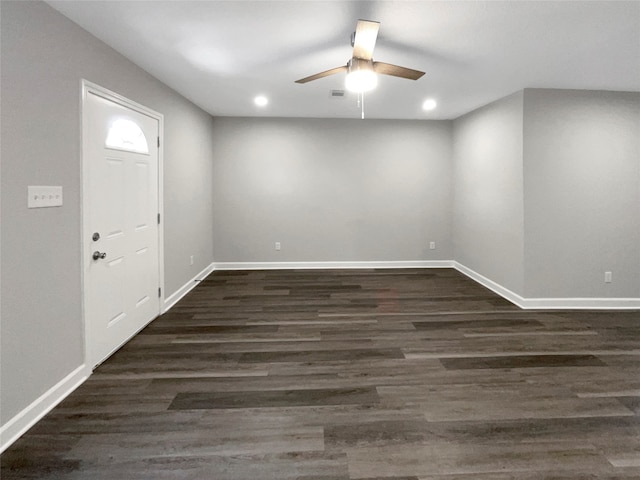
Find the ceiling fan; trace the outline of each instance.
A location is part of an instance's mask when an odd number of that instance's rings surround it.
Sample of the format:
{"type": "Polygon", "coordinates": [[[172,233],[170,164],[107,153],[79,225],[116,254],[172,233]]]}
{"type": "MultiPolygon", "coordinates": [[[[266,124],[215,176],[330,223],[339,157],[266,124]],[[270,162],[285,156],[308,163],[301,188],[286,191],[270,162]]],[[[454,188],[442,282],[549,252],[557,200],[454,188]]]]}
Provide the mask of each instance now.
{"type": "Polygon", "coordinates": [[[298,80],[294,83],[302,84],[328,76],[343,72],[347,72],[345,85],[348,90],[361,93],[371,90],[377,85],[377,74],[384,74],[414,80],[418,79],[423,76],[425,72],[373,60],[373,51],[375,46],[380,23],[378,22],[359,19],[357,23],[356,31],[352,37],[353,52],[352,57],[345,65],[322,72],[298,80]]]}

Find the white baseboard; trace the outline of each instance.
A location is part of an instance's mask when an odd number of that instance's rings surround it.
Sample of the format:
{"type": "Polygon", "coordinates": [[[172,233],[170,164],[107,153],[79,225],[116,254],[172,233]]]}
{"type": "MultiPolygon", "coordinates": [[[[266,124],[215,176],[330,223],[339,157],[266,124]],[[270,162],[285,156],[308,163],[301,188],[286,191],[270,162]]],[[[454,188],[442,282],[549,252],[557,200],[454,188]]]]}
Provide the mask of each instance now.
{"type": "Polygon", "coordinates": [[[596,310],[600,309],[621,310],[629,310],[640,309],[640,298],[525,298],[519,295],[461,264],[453,261],[455,269],[523,309],[555,309],[560,310],[575,309],[596,310]]]}
{"type": "MultiPolygon", "coordinates": [[[[91,371],[84,363],[42,395],[0,428],[0,454],[12,444],[29,429],[84,382],[91,375],[91,371]]],[[[198,284],[197,280],[203,279],[215,269],[212,263],[199,273],[190,281],[164,301],[162,314],[169,309],[198,284]]]]}
{"type": "Polygon", "coordinates": [[[0,453],[2,452],[12,444],[43,417],[77,388],[89,377],[91,373],[84,363],[77,368],[24,409],[16,415],[4,425],[0,429],[0,453]]]}
{"type": "Polygon", "coordinates": [[[179,289],[171,295],[164,300],[163,308],[161,313],[165,313],[172,307],[190,291],[198,285],[199,281],[203,279],[211,273],[216,269],[214,263],[212,263],[205,268],[179,289]]]}
{"type": "Polygon", "coordinates": [[[524,300],[524,309],[545,309],[572,310],[576,309],[585,310],[640,310],[640,298],[528,298],[524,300]]]}
{"type": "Polygon", "coordinates": [[[454,268],[468,277],[477,282],[518,306],[524,309],[525,300],[524,298],[508,289],[469,268],[457,262],[454,262],[454,268]]]}
{"type": "Polygon", "coordinates": [[[433,261],[415,260],[417,261],[339,261],[317,262],[222,262],[214,263],[215,270],[281,270],[304,269],[369,269],[374,268],[378,269],[383,268],[452,268],[454,262],[449,260],[433,261]]]}

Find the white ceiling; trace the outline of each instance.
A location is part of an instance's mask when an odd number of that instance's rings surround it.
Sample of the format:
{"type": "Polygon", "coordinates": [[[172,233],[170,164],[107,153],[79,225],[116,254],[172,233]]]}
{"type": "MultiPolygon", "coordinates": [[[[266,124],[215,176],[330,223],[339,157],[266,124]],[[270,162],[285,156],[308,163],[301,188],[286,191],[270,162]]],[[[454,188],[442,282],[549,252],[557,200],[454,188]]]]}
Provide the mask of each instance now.
{"type": "Polygon", "coordinates": [[[350,37],[359,18],[382,22],[373,59],[428,72],[417,82],[381,75],[377,89],[364,97],[366,118],[425,119],[451,119],[525,87],[640,91],[640,1],[239,1],[124,1],[50,0],[50,5],[214,116],[360,117],[355,96],[340,99],[330,98],[330,89],[344,89],[344,73],[302,85],[293,83],[297,79],[345,64],[351,55],[350,37]],[[420,106],[427,97],[438,100],[438,109],[426,113],[420,106]],[[252,99],[262,93],[271,101],[266,108],[257,108],[252,99]]]}

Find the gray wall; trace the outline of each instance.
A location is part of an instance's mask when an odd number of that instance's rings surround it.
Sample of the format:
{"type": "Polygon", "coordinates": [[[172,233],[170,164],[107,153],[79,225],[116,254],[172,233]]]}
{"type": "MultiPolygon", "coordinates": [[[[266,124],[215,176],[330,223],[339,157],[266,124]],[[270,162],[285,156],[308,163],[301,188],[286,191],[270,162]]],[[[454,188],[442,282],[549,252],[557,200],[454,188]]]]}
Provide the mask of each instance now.
{"type": "Polygon", "coordinates": [[[214,257],[218,262],[450,260],[452,256],[450,236],[451,200],[451,123],[446,121],[400,121],[238,118],[216,118],[214,122],[214,216],[217,226],[214,237],[214,257]],[[436,241],[437,250],[429,250],[429,241],[436,241]],[[282,251],[274,251],[275,241],[281,242],[282,251]]]}
{"type": "Polygon", "coordinates": [[[518,92],[472,112],[455,120],[453,129],[454,157],[453,187],[454,191],[453,224],[454,258],[458,262],[516,293],[521,293],[523,289],[524,210],[523,205],[523,135],[522,128],[523,106],[523,92],[518,92]]]}
{"type": "Polygon", "coordinates": [[[1,397],[1,422],[5,423],[83,362],[83,334],[81,314],[80,103],[80,81],[83,77],[165,114],[164,172],[165,238],[165,269],[167,294],[172,293],[212,262],[213,221],[211,189],[212,159],[211,117],[43,3],[1,1],[1,135],[2,179],[1,200],[2,214],[1,397]],[[27,210],[27,185],[63,185],[65,206],[58,208],[27,210]],[[189,266],[189,255],[195,255],[196,265],[189,266]]]}
{"type": "Polygon", "coordinates": [[[525,260],[525,297],[640,297],[640,93],[526,89],[524,95],[525,260]],[[604,283],[604,271],[613,271],[612,284],[604,283]]]}

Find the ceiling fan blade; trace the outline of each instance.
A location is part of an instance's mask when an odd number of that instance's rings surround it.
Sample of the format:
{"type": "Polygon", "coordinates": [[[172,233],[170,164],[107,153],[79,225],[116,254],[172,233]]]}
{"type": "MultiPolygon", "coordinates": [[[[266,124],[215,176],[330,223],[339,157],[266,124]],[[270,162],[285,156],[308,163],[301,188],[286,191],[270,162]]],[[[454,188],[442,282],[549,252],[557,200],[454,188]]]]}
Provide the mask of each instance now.
{"type": "Polygon", "coordinates": [[[366,60],[372,60],[373,52],[375,46],[380,24],[379,22],[364,20],[358,20],[355,34],[353,56],[354,57],[366,60]]]}
{"type": "Polygon", "coordinates": [[[295,83],[303,84],[308,82],[339,73],[347,70],[347,66],[343,66],[335,68],[329,70],[312,75],[295,81],[295,83]]]}
{"type": "Polygon", "coordinates": [[[395,65],[382,62],[373,62],[373,68],[376,73],[389,75],[413,80],[416,80],[422,77],[426,73],[424,72],[395,65]]]}

